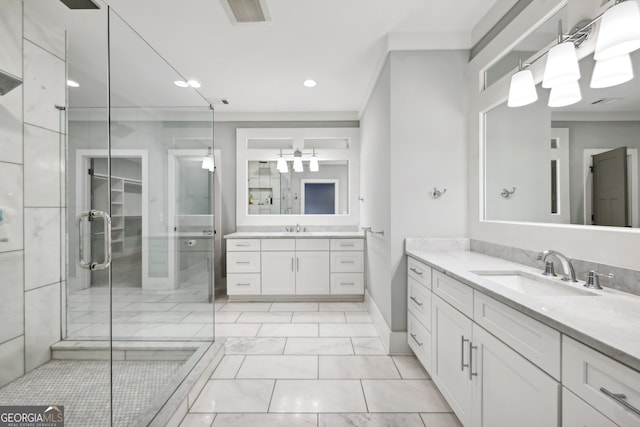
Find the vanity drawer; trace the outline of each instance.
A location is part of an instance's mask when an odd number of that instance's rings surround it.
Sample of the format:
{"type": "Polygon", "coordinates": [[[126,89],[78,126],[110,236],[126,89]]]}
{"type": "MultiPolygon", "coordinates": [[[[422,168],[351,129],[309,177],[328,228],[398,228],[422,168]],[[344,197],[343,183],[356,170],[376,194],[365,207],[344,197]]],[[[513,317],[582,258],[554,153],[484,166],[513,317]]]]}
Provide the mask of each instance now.
{"type": "Polygon", "coordinates": [[[295,245],[296,243],[295,249],[299,251],[328,251],[330,247],[330,243],[329,239],[305,238],[307,239],[296,239],[295,245]]]}
{"type": "Polygon", "coordinates": [[[407,265],[407,269],[408,277],[411,277],[431,290],[432,276],[432,269],[421,262],[414,259],[408,256],[407,265]]]}
{"type": "Polygon", "coordinates": [[[358,294],[360,295],[364,293],[364,273],[331,273],[331,294],[358,294]]]}
{"type": "Polygon", "coordinates": [[[227,295],[260,295],[261,290],[260,283],[260,274],[227,274],[227,295]]]}
{"type": "Polygon", "coordinates": [[[261,239],[261,246],[263,251],[294,251],[296,246],[295,239],[261,239]]]}
{"type": "Polygon", "coordinates": [[[364,248],[364,239],[331,239],[331,251],[362,251],[364,248]]]}
{"type": "Polygon", "coordinates": [[[337,273],[356,272],[364,272],[364,256],[363,252],[348,252],[331,252],[331,272],[337,273]]]}
{"type": "Polygon", "coordinates": [[[227,252],[227,273],[260,273],[260,252],[227,252]]]}
{"type": "Polygon", "coordinates": [[[622,427],[640,426],[640,372],[633,370],[594,350],[566,336],[562,336],[562,382],[566,387],[617,424],[622,427]],[[635,412],[618,401],[615,397],[606,393],[625,395],[624,399],[617,397],[620,401],[625,402],[639,412],[635,412]]]}
{"type": "Polygon", "coordinates": [[[408,308],[415,317],[417,317],[427,330],[431,331],[431,291],[426,288],[411,277],[408,277],[408,308]]]}
{"type": "Polygon", "coordinates": [[[460,311],[468,317],[473,319],[473,313],[474,309],[473,304],[473,288],[460,282],[437,271],[432,271],[432,291],[439,296],[445,301],[460,311]]]}
{"type": "Polygon", "coordinates": [[[409,347],[413,350],[416,356],[426,370],[429,372],[431,371],[431,334],[410,311],[408,312],[407,325],[408,343],[409,347]]]}
{"type": "Polygon", "coordinates": [[[523,356],[560,382],[561,348],[561,334],[557,331],[530,317],[480,292],[475,291],[474,298],[474,307],[473,318],[475,322],[494,335],[523,356]]]}
{"type": "Polygon", "coordinates": [[[260,239],[227,239],[227,252],[236,251],[260,251],[260,239]]]}
{"type": "Polygon", "coordinates": [[[562,427],[617,427],[614,423],[588,404],[564,387],[562,389],[562,427]]]}

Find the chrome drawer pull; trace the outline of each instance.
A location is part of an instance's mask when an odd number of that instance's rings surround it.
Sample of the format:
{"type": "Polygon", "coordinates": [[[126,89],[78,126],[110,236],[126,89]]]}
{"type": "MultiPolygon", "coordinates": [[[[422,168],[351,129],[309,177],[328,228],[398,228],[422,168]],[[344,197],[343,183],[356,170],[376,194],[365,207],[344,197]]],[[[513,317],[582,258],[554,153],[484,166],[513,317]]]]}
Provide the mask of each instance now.
{"type": "Polygon", "coordinates": [[[236,261],[236,264],[250,264],[250,261],[236,261]]]}
{"type": "Polygon", "coordinates": [[[355,245],[352,243],[341,243],[340,246],[343,247],[352,247],[355,245]]]}
{"type": "Polygon", "coordinates": [[[355,262],[352,260],[348,261],[339,261],[343,264],[352,264],[355,262]]]}
{"type": "Polygon", "coordinates": [[[237,286],[251,286],[251,284],[249,283],[237,283],[237,286]]]}
{"type": "Polygon", "coordinates": [[[412,296],[409,298],[414,301],[414,304],[415,302],[418,306],[422,306],[424,304],[420,302],[414,297],[412,296]]]}
{"type": "Polygon", "coordinates": [[[462,336],[461,339],[461,371],[465,371],[464,370],[465,367],[469,367],[469,364],[465,364],[464,361],[464,354],[465,342],[470,342],[470,340],[464,338],[464,336],[462,336]]]}
{"type": "Polygon", "coordinates": [[[237,247],[248,247],[251,245],[247,244],[236,244],[237,247]]]}
{"type": "Polygon", "coordinates": [[[350,286],[352,286],[356,284],[353,282],[341,282],[341,285],[350,286]]]}
{"type": "Polygon", "coordinates": [[[635,414],[640,416],[640,410],[636,408],[632,405],[626,401],[626,395],[613,393],[601,386],[600,391],[620,404],[635,414]]]}
{"type": "Polygon", "coordinates": [[[423,275],[423,272],[422,272],[418,270],[413,267],[411,267],[410,270],[415,273],[421,276],[423,275]]]}
{"type": "Polygon", "coordinates": [[[415,334],[411,333],[410,334],[410,335],[415,342],[420,346],[423,346],[423,343],[419,342],[417,339],[415,334]]]}

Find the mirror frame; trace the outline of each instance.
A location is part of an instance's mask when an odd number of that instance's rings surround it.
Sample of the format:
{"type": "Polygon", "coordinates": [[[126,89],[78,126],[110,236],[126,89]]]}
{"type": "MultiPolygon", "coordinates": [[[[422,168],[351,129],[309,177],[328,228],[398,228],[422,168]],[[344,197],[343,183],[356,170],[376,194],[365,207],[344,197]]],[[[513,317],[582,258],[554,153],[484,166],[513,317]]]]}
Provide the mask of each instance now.
{"type": "MultiPolygon", "coordinates": [[[[535,0],[528,6],[511,22],[481,51],[470,61],[468,69],[470,108],[468,132],[470,136],[468,155],[469,185],[469,239],[535,251],[550,249],[557,250],[570,257],[632,269],[640,270],[640,260],[637,256],[637,248],[640,244],[640,230],[615,227],[485,220],[484,181],[484,141],[485,127],[484,114],[507,100],[511,73],[484,90],[484,71],[564,6],[568,7],[569,22],[564,27],[570,27],[586,17],[594,17],[604,12],[613,2],[602,5],[600,1],[568,0],[535,0]]],[[[595,38],[591,38],[578,51],[579,59],[592,54],[595,48],[595,38]]],[[[531,69],[537,82],[541,81],[545,63],[544,59],[534,64],[531,69]]]]}
{"type": "Polygon", "coordinates": [[[360,211],[359,207],[360,177],[360,128],[237,128],[236,133],[236,227],[280,226],[284,227],[299,224],[305,226],[358,226],[360,211]],[[250,139],[291,139],[293,143],[293,151],[297,148],[305,152],[311,150],[304,147],[304,139],[349,139],[349,145],[348,149],[316,149],[320,161],[327,160],[347,160],[349,165],[348,180],[348,214],[339,215],[248,215],[248,161],[277,161],[279,150],[275,148],[258,149],[247,147],[250,139]]]}

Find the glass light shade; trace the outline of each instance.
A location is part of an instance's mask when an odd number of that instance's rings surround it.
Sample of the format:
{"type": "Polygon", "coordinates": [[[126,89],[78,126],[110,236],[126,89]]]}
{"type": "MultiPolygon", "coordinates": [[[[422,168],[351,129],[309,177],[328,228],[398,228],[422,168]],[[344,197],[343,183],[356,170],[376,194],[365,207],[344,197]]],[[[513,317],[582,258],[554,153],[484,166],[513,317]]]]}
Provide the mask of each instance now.
{"type": "Polygon", "coordinates": [[[296,157],[294,160],[293,165],[293,170],[296,172],[303,172],[304,168],[303,167],[302,159],[300,157],[296,157]]]}
{"type": "Polygon", "coordinates": [[[310,159],[309,170],[312,172],[318,172],[319,170],[319,165],[317,157],[316,158],[315,156],[310,159]]]}
{"type": "Polygon", "coordinates": [[[626,82],[634,78],[634,74],[631,59],[628,54],[615,57],[596,61],[590,85],[591,88],[603,88],[615,86],[626,82]]]}
{"type": "Polygon", "coordinates": [[[283,157],[279,157],[277,160],[277,170],[282,173],[284,173],[288,172],[287,162],[286,161],[283,157]]]}
{"type": "Polygon", "coordinates": [[[202,169],[206,169],[213,173],[214,169],[214,161],[212,156],[208,155],[203,158],[202,165],[202,169]]]}
{"type": "Polygon", "coordinates": [[[572,42],[565,42],[554,46],[549,50],[546,63],[543,80],[542,87],[547,88],[551,88],[564,85],[571,82],[574,82],[580,79],[580,71],[575,46],[572,42]]]}
{"type": "Polygon", "coordinates": [[[600,27],[597,39],[594,57],[597,61],[631,53],[640,47],[640,9],[636,0],[629,0],[617,4],[608,9],[603,15],[600,23],[600,27]]]}
{"type": "Polygon", "coordinates": [[[580,87],[577,81],[574,81],[561,86],[552,87],[550,94],[548,105],[550,107],[562,107],[574,104],[580,101],[582,98],[580,87]]]}
{"type": "Polygon", "coordinates": [[[536,101],[538,97],[532,73],[530,70],[522,70],[512,75],[508,100],[508,107],[518,107],[530,104],[536,101]]]}

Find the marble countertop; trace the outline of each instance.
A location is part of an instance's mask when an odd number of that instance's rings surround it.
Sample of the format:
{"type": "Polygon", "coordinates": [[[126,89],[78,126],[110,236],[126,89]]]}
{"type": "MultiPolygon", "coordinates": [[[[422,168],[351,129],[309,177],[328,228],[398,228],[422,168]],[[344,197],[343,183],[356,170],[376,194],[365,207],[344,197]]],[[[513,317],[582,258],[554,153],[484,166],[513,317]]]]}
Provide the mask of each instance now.
{"type": "Polygon", "coordinates": [[[239,239],[262,238],[365,238],[364,232],[360,231],[347,232],[331,231],[305,232],[237,232],[225,235],[224,239],[239,239]]]}
{"type": "MultiPolygon", "coordinates": [[[[542,267],[537,269],[464,249],[432,250],[416,248],[407,248],[406,253],[439,271],[464,283],[485,294],[518,310],[567,335],[596,349],[621,363],[640,371],[640,332],[637,327],[640,323],[640,296],[630,294],[607,288],[600,290],[588,290],[596,296],[529,296],[499,285],[484,277],[473,273],[480,270],[507,271],[516,270],[540,275],[542,267]]],[[[562,281],[559,277],[550,280],[557,280],[557,286],[572,286],[585,290],[583,281],[572,284],[562,281]]]]}

